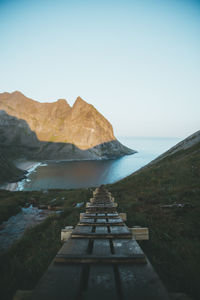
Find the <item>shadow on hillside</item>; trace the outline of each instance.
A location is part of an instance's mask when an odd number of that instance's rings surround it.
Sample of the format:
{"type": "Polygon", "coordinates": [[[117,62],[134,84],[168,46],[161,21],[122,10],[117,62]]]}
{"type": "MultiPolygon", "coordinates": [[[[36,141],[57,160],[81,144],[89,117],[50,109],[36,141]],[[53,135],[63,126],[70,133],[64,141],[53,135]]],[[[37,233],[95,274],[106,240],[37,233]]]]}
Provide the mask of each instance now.
{"type": "Polygon", "coordinates": [[[111,141],[100,144],[86,150],[82,150],[75,145],[70,143],[56,142],[52,142],[40,141],[37,137],[36,133],[32,131],[28,123],[24,120],[10,115],[2,109],[0,112],[0,146],[2,150],[8,157],[13,158],[20,158],[42,160],[64,160],[69,159],[73,160],[100,159],[114,159],[122,156],[132,154],[136,152],[124,146],[116,140],[111,141]]]}

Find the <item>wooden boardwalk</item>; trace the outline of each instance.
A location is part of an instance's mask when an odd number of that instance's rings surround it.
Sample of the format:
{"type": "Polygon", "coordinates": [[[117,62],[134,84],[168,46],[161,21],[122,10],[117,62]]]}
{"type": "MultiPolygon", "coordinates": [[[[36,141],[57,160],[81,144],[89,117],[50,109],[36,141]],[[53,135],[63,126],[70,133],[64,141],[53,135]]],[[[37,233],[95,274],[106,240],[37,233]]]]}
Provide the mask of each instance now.
{"type": "Polygon", "coordinates": [[[86,206],[86,213],[81,215],[79,222],[72,232],[70,238],[66,240],[64,244],[56,256],[45,274],[33,292],[31,300],[110,300],[114,299],[121,300],[168,300],[170,299],[166,290],[136,240],[132,238],[132,234],[117,212],[117,206],[113,198],[109,192],[102,187],[94,190],[94,196],[86,206]]]}

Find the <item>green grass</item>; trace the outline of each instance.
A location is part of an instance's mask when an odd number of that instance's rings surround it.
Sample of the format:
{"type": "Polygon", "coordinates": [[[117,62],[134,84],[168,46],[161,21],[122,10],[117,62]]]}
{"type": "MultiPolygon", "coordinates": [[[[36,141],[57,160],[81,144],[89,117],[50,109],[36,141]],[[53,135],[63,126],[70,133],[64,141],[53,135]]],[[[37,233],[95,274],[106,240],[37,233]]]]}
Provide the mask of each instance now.
{"type": "Polygon", "coordinates": [[[24,206],[27,200],[26,195],[25,193],[20,192],[16,193],[0,190],[0,224],[4,221],[5,221],[10,217],[13,215],[17,214],[21,210],[21,206],[24,206]]]}
{"type": "MultiPolygon", "coordinates": [[[[26,230],[22,238],[17,242],[7,251],[0,254],[0,272],[1,276],[0,285],[0,298],[6,300],[11,300],[16,290],[21,289],[33,289],[39,279],[46,270],[51,261],[61,246],[60,238],[61,230],[64,226],[71,225],[76,225],[82,208],[73,208],[74,203],[82,201],[86,202],[91,196],[91,191],[86,189],[84,190],[81,189],[76,191],[72,190],[66,191],[50,191],[49,193],[45,194],[41,192],[24,192],[26,195],[26,201],[28,199],[38,198],[41,204],[48,203],[49,200],[57,198],[57,204],[62,204],[64,210],[61,215],[54,214],[49,217],[43,222],[33,228],[26,230]]],[[[21,196],[21,193],[11,193],[13,198],[21,196]]]]}

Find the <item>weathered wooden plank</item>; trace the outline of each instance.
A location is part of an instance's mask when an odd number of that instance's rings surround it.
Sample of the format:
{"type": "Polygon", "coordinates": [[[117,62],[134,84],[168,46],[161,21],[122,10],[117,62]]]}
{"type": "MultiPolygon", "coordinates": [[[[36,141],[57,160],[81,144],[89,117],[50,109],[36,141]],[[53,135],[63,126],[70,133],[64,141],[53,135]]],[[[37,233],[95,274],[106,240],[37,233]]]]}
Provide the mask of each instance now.
{"type": "Polygon", "coordinates": [[[144,263],[146,262],[144,253],[138,245],[136,241],[132,240],[117,240],[113,241],[108,239],[94,240],[89,241],[88,239],[72,239],[67,242],[61,249],[56,256],[53,262],[60,263],[79,263],[83,264],[90,263],[90,264],[97,263],[144,263]]]}
{"type": "Polygon", "coordinates": [[[122,226],[110,226],[110,232],[113,234],[130,234],[131,237],[132,235],[130,231],[126,225],[122,226]]]}
{"type": "Polygon", "coordinates": [[[118,222],[122,223],[123,222],[121,218],[117,217],[113,218],[105,216],[103,217],[99,217],[95,216],[97,217],[92,217],[88,218],[90,217],[87,218],[85,217],[81,219],[81,222],[84,223],[94,222],[98,224],[99,223],[103,223],[101,222],[107,223],[105,222],[114,223],[120,223],[118,222]]]}
{"type": "Polygon", "coordinates": [[[86,212],[89,213],[98,213],[96,214],[101,213],[115,213],[116,211],[116,209],[112,207],[108,208],[110,207],[106,208],[90,208],[86,209],[86,212]]]}
{"type": "Polygon", "coordinates": [[[92,213],[90,212],[95,213],[104,213],[102,212],[106,213],[104,212],[109,213],[116,213],[116,208],[112,207],[106,207],[108,208],[102,207],[97,207],[99,208],[95,207],[90,208],[92,207],[88,208],[86,208],[86,213],[92,213]]]}
{"type": "Polygon", "coordinates": [[[96,213],[91,213],[87,214],[89,213],[84,213],[84,217],[89,217],[89,218],[93,217],[91,218],[96,217],[96,213]]]}
{"type": "Polygon", "coordinates": [[[97,217],[96,222],[98,226],[98,223],[106,223],[108,221],[104,218],[98,218],[97,217]]]}
{"type": "Polygon", "coordinates": [[[110,218],[109,217],[107,222],[110,223],[114,224],[117,223],[123,223],[123,220],[120,218],[115,219],[117,218],[114,219],[110,218]]]}
{"type": "MultiPolygon", "coordinates": [[[[99,224],[95,223],[78,223],[79,226],[88,226],[89,225],[94,227],[95,226],[103,226],[107,225],[110,226],[108,225],[112,226],[113,224],[114,223],[110,223],[106,222],[107,223],[97,223],[99,224]]],[[[124,224],[122,223],[115,223],[115,226],[124,226],[124,224]]]]}
{"type": "Polygon", "coordinates": [[[133,258],[131,257],[138,258],[143,258],[143,262],[146,262],[146,258],[143,251],[142,250],[136,241],[131,239],[122,240],[114,239],[116,240],[112,240],[113,250],[115,255],[118,256],[124,256],[128,258],[133,258]]]}
{"type": "Polygon", "coordinates": [[[104,197],[100,196],[95,196],[94,198],[90,198],[90,202],[92,203],[97,202],[113,202],[113,199],[109,196],[102,196],[104,197]]]}
{"type": "Polygon", "coordinates": [[[45,274],[41,279],[36,287],[33,292],[30,299],[35,300],[67,300],[65,299],[72,300],[76,300],[80,292],[81,282],[82,265],[73,264],[73,266],[67,265],[56,265],[54,264],[49,267],[47,272],[45,274]]]}
{"type": "Polygon", "coordinates": [[[81,255],[86,255],[88,253],[88,249],[89,239],[78,239],[80,240],[74,239],[70,239],[65,242],[57,254],[58,255],[74,255],[72,256],[81,255]]]}
{"type": "Polygon", "coordinates": [[[75,264],[79,263],[80,264],[122,264],[120,263],[127,264],[142,264],[146,263],[146,261],[144,257],[138,255],[136,256],[128,257],[121,255],[122,256],[112,255],[110,257],[106,256],[101,256],[87,255],[83,256],[63,255],[57,255],[54,260],[55,263],[62,264],[75,264]]]}
{"type": "Polygon", "coordinates": [[[97,217],[105,217],[107,215],[104,213],[100,213],[95,216],[97,217]]]}
{"type": "Polygon", "coordinates": [[[87,224],[97,225],[96,226],[104,224],[107,225],[115,223],[122,223],[122,220],[120,219],[114,219],[114,221],[111,219],[105,219],[101,218],[99,219],[83,218],[78,225],[84,224],[88,225],[87,224]]]}
{"type": "Polygon", "coordinates": [[[89,278],[87,288],[84,295],[82,299],[85,300],[104,300],[119,299],[116,285],[115,280],[115,276],[114,271],[112,265],[93,265],[90,267],[89,278]]]}
{"type": "Polygon", "coordinates": [[[148,240],[149,238],[149,232],[148,228],[144,227],[132,227],[134,228],[129,228],[129,229],[132,233],[132,237],[137,240],[148,240]]]}
{"type": "MultiPolygon", "coordinates": [[[[95,223],[88,223],[86,224],[82,223],[78,223],[78,225],[83,226],[88,226],[89,225],[94,227],[95,225],[95,228],[97,224],[95,223]]],[[[113,223],[99,223],[98,226],[113,225],[113,223]]],[[[123,226],[123,223],[116,223],[115,226],[123,226]]]]}
{"type": "Polygon", "coordinates": [[[56,256],[53,262],[60,263],[70,263],[91,264],[104,263],[108,264],[113,263],[113,264],[126,263],[145,263],[146,261],[145,255],[135,241],[127,240],[121,241],[123,240],[118,240],[114,242],[108,239],[94,240],[89,241],[84,239],[82,244],[80,239],[76,240],[72,240],[72,242],[66,243],[66,247],[61,250],[56,256]],[[84,248],[81,253],[81,247],[84,248]],[[78,250],[75,249],[78,248],[78,250]]]}
{"type": "Polygon", "coordinates": [[[86,225],[97,226],[114,225],[112,224],[117,225],[123,225],[123,223],[122,219],[118,218],[113,219],[109,218],[105,219],[102,218],[98,219],[84,218],[77,224],[80,225],[86,225]]]}
{"type": "Polygon", "coordinates": [[[111,214],[113,213],[104,214],[106,213],[100,214],[101,213],[97,214],[93,213],[94,214],[88,213],[83,214],[81,217],[84,218],[95,218],[93,219],[99,218],[103,218],[107,217],[112,218],[120,218],[118,214],[116,213],[111,214]]]}
{"type": "Polygon", "coordinates": [[[136,241],[131,239],[127,239],[121,240],[116,239],[112,241],[113,246],[115,255],[116,254],[119,254],[124,253],[122,254],[127,255],[129,256],[133,254],[140,254],[144,255],[144,253],[136,241]]]}
{"type": "Polygon", "coordinates": [[[90,246],[88,239],[79,240],[81,239],[69,240],[61,249],[58,253],[54,261],[58,263],[129,263],[145,263],[146,261],[145,255],[139,246],[136,241],[128,239],[124,240],[111,240],[107,239],[95,240],[90,241],[90,246]]]}
{"type": "Polygon", "coordinates": [[[80,226],[78,224],[72,232],[71,236],[73,236],[75,234],[82,234],[91,233],[92,229],[92,226],[80,226]]]}
{"type": "Polygon", "coordinates": [[[117,213],[108,213],[107,216],[110,217],[119,217],[119,214],[117,213]]]}
{"type": "Polygon", "coordinates": [[[71,238],[131,238],[132,236],[127,226],[110,226],[110,231],[109,228],[108,230],[109,226],[78,226],[80,225],[76,226],[71,235],[71,238]]]}
{"type": "Polygon", "coordinates": [[[106,203],[110,203],[114,202],[110,200],[112,199],[106,199],[98,198],[100,199],[96,199],[90,200],[90,204],[91,202],[94,206],[97,202],[97,204],[100,204],[103,203],[101,204],[106,203]]]}
{"type": "Polygon", "coordinates": [[[101,205],[109,205],[113,203],[114,202],[112,202],[108,200],[106,201],[96,201],[90,202],[92,206],[101,205]]]}
{"type": "Polygon", "coordinates": [[[117,205],[117,203],[94,203],[96,204],[91,203],[87,203],[86,208],[105,208],[116,207],[117,205]]]}
{"type": "Polygon", "coordinates": [[[101,235],[106,234],[104,235],[108,234],[108,227],[106,226],[102,226],[100,227],[96,227],[95,235],[96,234],[100,234],[101,235]]]}
{"type": "MultiPolygon", "coordinates": [[[[97,233],[93,232],[95,233],[86,233],[88,234],[80,233],[79,234],[77,233],[72,235],[71,238],[81,238],[86,239],[84,238],[97,239],[107,238],[110,239],[126,239],[131,238],[131,235],[128,233],[119,234],[115,233],[111,233],[103,234],[97,233]]],[[[81,226],[84,227],[86,226],[81,226]]]]}
{"type": "Polygon", "coordinates": [[[94,221],[94,218],[84,218],[79,222],[82,223],[95,223],[93,222],[97,223],[94,221]]]}
{"type": "Polygon", "coordinates": [[[93,202],[87,202],[87,205],[90,206],[116,206],[116,203],[115,203],[111,201],[97,201],[93,202]]]}
{"type": "Polygon", "coordinates": [[[147,300],[151,299],[156,300],[170,300],[168,293],[163,285],[160,280],[158,276],[153,269],[150,263],[147,260],[147,264],[143,264],[137,265],[138,264],[131,265],[133,264],[127,265],[119,265],[118,268],[120,282],[120,286],[122,295],[122,299],[130,300],[134,299],[135,300],[147,300]]]}
{"type": "Polygon", "coordinates": [[[103,239],[99,240],[94,240],[93,244],[92,255],[97,256],[108,256],[108,258],[111,254],[110,242],[109,239],[103,239]]]}

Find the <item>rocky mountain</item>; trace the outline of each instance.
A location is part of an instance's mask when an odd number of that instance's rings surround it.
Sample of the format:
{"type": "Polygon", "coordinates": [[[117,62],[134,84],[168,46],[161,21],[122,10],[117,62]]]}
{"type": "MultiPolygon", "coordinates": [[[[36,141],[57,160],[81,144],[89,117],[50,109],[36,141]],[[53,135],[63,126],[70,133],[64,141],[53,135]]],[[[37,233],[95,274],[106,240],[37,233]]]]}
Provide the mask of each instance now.
{"type": "Polygon", "coordinates": [[[115,138],[112,126],[94,107],[78,97],[71,108],[65,99],[61,99],[52,103],[41,103],[26,97],[21,92],[15,92],[11,93],[0,93],[0,146],[11,157],[21,157],[35,159],[43,159],[47,160],[56,159],[103,159],[114,158],[129,154],[136,152],[124,146],[115,138]]]}
{"type": "Polygon", "coordinates": [[[26,171],[23,171],[15,167],[15,165],[10,161],[6,158],[4,154],[0,152],[0,184],[4,183],[5,182],[15,182],[19,180],[20,180],[25,177],[26,171]]]}

